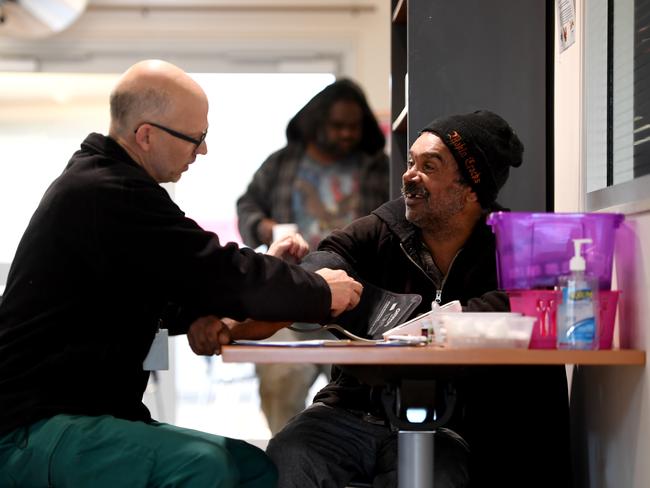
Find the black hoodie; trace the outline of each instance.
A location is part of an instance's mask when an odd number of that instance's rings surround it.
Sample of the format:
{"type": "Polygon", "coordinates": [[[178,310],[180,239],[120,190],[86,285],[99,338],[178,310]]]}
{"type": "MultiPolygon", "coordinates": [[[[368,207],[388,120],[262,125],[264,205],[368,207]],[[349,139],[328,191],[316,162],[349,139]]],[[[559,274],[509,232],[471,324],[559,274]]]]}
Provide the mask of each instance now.
{"type": "Polygon", "coordinates": [[[221,245],[216,235],[205,231],[182,213],[162,187],[113,140],[98,134],[91,134],[46,192],[23,235],[9,273],[6,290],[0,306],[0,434],[57,414],[108,415],[131,420],[150,420],[149,412],[141,402],[149,374],[141,366],[169,302],[188,312],[166,326],[173,333],[185,333],[190,321],[198,315],[320,322],[328,318],[331,299],[329,288],[322,277],[233,244],[221,245]]]}
{"type": "MultiPolygon", "coordinates": [[[[561,366],[495,366],[446,368],[413,366],[402,370],[401,375],[419,378],[454,377],[459,399],[455,414],[449,425],[468,441],[472,455],[473,486],[568,486],[570,475],[568,396],[565,368],[561,366]],[[526,481],[531,476],[536,478],[534,483],[526,481]]],[[[343,257],[360,278],[382,288],[398,293],[418,293],[423,299],[413,316],[430,310],[438,288],[423,270],[417,251],[420,245],[420,230],[405,219],[405,203],[400,198],[385,204],[369,215],[332,234],[320,244],[319,251],[331,252],[343,257]]],[[[467,311],[509,311],[509,304],[506,293],[497,290],[495,236],[482,219],[452,264],[442,288],[442,304],[458,299],[467,311]]],[[[384,416],[377,390],[367,384],[381,383],[386,376],[394,376],[395,368],[377,365],[367,369],[362,381],[354,375],[354,369],[333,367],[331,382],[316,395],[314,401],[359,412],[369,412],[376,416],[384,416]]],[[[337,320],[348,324],[350,331],[364,335],[366,325],[360,318],[350,321],[343,316],[337,320]]]]}

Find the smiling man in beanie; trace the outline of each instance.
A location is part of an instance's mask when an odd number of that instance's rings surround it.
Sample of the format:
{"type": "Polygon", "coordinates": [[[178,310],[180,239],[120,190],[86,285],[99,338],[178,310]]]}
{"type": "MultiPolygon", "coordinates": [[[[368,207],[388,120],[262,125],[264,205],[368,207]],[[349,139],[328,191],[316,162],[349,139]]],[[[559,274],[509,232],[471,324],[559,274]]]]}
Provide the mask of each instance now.
{"type": "MultiPolygon", "coordinates": [[[[501,208],[495,201],[511,169],[522,164],[523,146],[513,129],[499,116],[486,110],[436,119],[423,129],[411,147],[403,178],[402,197],[382,205],[371,214],[330,235],[320,245],[319,262],[341,262],[341,257],[360,279],[396,293],[418,293],[423,299],[413,316],[429,311],[433,301],[442,304],[459,299],[465,311],[509,311],[508,295],[498,290],[494,235],[484,220],[490,211],[501,208]]],[[[434,463],[435,487],[562,487],[570,485],[567,384],[563,366],[479,366],[444,369],[454,383],[458,398],[452,418],[435,436],[434,463]]],[[[278,467],[282,488],[345,487],[353,478],[371,479],[374,487],[397,487],[397,434],[387,421],[380,400],[381,388],[369,386],[383,382],[380,370],[374,378],[361,378],[334,366],[331,382],[316,395],[313,405],[293,419],[270,443],[267,451],[278,467]]],[[[430,379],[441,379],[439,367],[423,367],[419,375],[430,379]]],[[[367,326],[356,320],[350,332],[367,336],[367,326]]]]}

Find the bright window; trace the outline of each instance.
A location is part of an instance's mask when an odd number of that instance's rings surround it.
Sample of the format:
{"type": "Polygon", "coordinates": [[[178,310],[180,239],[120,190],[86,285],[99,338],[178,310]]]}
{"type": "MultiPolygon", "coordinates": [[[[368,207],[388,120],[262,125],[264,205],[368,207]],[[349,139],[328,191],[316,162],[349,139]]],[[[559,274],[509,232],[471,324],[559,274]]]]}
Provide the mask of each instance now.
{"type": "Polygon", "coordinates": [[[585,150],[587,165],[586,177],[588,210],[594,210],[648,198],[650,178],[650,52],[650,2],[646,0],[591,0],[585,3],[585,54],[584,58],[585,112],[585,150]]]}

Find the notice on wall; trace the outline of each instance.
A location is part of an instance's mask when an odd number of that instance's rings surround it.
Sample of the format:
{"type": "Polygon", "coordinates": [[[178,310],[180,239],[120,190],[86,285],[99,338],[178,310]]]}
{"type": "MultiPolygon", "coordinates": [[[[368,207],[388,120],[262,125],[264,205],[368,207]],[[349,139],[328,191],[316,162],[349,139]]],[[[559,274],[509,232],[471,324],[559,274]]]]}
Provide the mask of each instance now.
{"type": "Polygon", "coordinates": [[[575,21],[576,17],[575,12],[575,0],[557,0],[557,15],[559,27],[559,32],[560,40],[559,45],[560,49],[560,53],[564,51],[575,42],[575,32],[576,26],[575,21]]]}

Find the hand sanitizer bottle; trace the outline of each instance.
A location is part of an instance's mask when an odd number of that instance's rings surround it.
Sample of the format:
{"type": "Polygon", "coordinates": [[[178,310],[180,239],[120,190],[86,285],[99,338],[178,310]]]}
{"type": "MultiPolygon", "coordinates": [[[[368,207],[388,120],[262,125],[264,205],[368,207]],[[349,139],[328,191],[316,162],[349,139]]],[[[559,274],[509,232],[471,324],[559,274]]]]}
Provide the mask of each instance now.
{"type": "Polygon", "coordinates": [[[558,308],[557,327],[557,348],[562,349],[596,349],[598,345],[598,284],[597,279],[585,274],[585,260],[581,254],[581,245],[585,243],[591,243],[592,239],[573,239],[574,247],[574,255],[569,262],[570,274],[559,278],[559,284],[562,294],[562,301],[558,308]]]}

